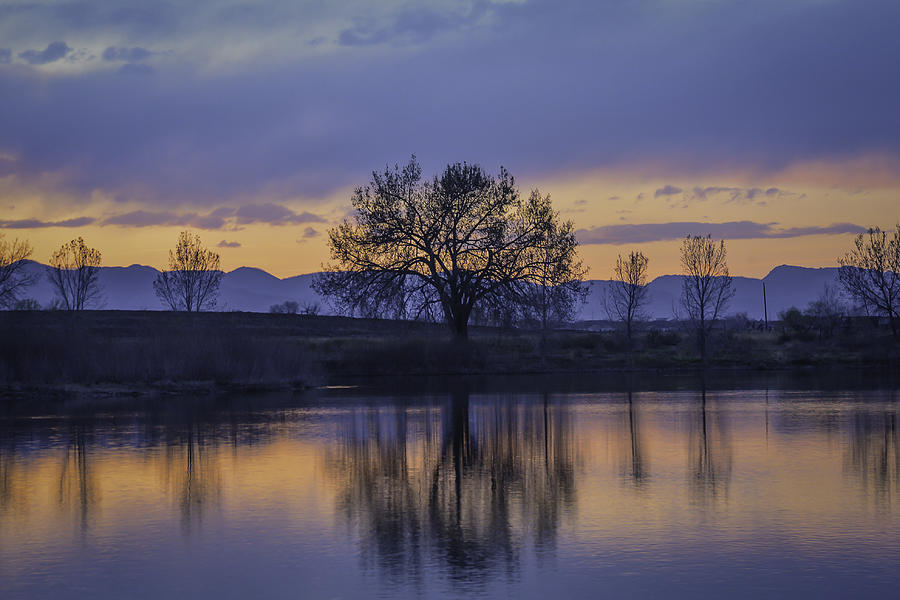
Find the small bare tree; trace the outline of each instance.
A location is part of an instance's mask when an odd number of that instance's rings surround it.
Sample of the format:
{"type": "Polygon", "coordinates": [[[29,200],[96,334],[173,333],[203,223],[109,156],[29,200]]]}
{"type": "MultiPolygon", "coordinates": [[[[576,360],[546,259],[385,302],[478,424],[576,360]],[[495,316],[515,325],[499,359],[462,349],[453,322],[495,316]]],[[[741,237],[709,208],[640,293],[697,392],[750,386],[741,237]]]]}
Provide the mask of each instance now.
{"type": "Polygon", "coordinates": [[[297,314],[300,308],[299,302],[288,300],[282,303],[273,305],[270,306],[269,312],[275,314],[297,314]]]}
{"type": "Polygon", "coordinates": [[[647,280],[647,271],[649,260],[641,251],[632,251],[626,258],[619,254],[613,274],[613,279],[605,297],[605,308],[610,319],[622,322],[625,327],[629,356],[632,349],[633,331],[634,325],[645,317],[643,310],[648,299],[647,280]]]}
{"type": "Polygon", "coordinates": [[[153,284],[154,289],[163,304],[167,305],[174,311],[197,312],[214,308],[217,301],[218,290],[223,274],[219,269],[219,255],[203,246],[198,235],[183,230],[180,235],[174,251],[170,250],[168,269],[160,272],[153,284]]]}
{"type": "Polygon", "coordinates": [[[28,241],[15,239],[10,242],[3,239],[4,234],[0,233],[0,307],[8,308],[14,306],[19,299],[19,295],[28,287],[34,283],[36,278],[26,270],[26,261],[32,253],[32,248],[28,241]]]}
{"type": "Polygon", "coordinates": [[[898,320],[900,316],[900,223],[890,235],[876,227],[869,229],[868,233],[857,235],[852,249],[838,260],[841,267],[838,273],[839,281],[847,294],[875,313],[887,316],[894,337],[899,337],[898,320]]]}
{"type": "Polygon", "coordinates": [[[681,302],[697,335],[698,346],[703,363],[707,363],[707,336],[716,320],[722,316],[734,292],[726,261],[726,249],[724,240],[716,242],[708,236],[688,236],[682,241],[681,260],[683,271],[683,280],[681,302]]]}
{"type": "Polygon", "coordinates": [[[90,304],[96,302],[100,299],[101,290],[99,284],[99,276],[102,257],[99,250],[87,246],[81,236],[60,247],[50,258],[48,270],[48,277],[52,283],[61,306],[66,310],[75,311],[83,310],[90,304]]]}

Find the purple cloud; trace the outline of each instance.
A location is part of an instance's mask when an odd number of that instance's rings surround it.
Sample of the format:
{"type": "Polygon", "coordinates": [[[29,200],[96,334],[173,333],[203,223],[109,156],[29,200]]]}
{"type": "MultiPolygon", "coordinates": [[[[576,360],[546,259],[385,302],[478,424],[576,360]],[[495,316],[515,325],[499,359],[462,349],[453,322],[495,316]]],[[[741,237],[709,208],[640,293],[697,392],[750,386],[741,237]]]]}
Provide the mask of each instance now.
{"type": "Polygon", "coordinates": [[[63,58],[72,50],[65,42],[57,41],[49,44],[45,49],[40,51],[36,50],[29,50],[19,53],[18,56],[27,62],[32,65],[41,65],[54,62],[63,58]]]}
{"type": "Polygon", "coordinates": [[[229,241],[222,239],[217,245],[217,247],[222,248],[235,248],[242,247],[240,243],[236,241],[229,241]]]}
{"type": "Polygon", "coordinates": [[[105,49],[102,55],[103,59],[107,61],[139,62],[152,56],[153,52],[141,47],[120,47],[110,46],[105,49]]]}
{"type": "Polygon", "coordinates": [[[76,228],[92,224],[97,220],[90,217],[80,217],[58,221],[44,221],[36,219],[8,220],[0,221],[0,228],[11,229],[31,229],[55,227],[76,228]]]}
{"type": "Polygon", "coordinates": [[[109,217],[103,220],[100,224],[133,227],[172,226],[186,226],[209,230],[222,229],[225,225],[225,219],[220,216],[212,215],[201,215],[192,212],[184,213],[178,213],[170,211],[153,212],[153,211],[139,210],[109,217]]]}
{"type": "Polygon", "coordinates": [[[441,33],[463,29],[474,25],[488,13],[493,12],[490,2],[476,2],[467,13],[452,12],[443,13],[433,9],[411,4],[404,7],[381,21],[370,19],[358,19],[352,27],[342,30],[338,37],[338,44],[346,46],[367,46],[385,43],[396,44],[408,44],[423,43],[441,33]]]}
{"type": "Polygon", "coordinates": [[[675,222],[648,224],[625,224],[601,226],[576,231],[576,237],[582,245],[599,244],[607,244],[616,245],[675,240],[691,235],[710,235],[717,239],[744,239],[789,238],[817,235],[851,234],[862,233],[868,230],[861,226],[849,223],[838,223],[823,227],[809,227],[779,228],[776,223],[760,223],[749,221],[737,221],[720,223],[686,222],[675,222]]]}
{"type": "Polygon", "coordinates": [[[654,197],[657,198],[667,196],[671,196],[681,194],[683,190],[681,188],[671,185],[667,185],[662,188],[657,189],[654,193],[654,197]]]}
{"type": "Polygon", "coordinates": [[[308,212],[297,213],[283,206],[272,203],[249,205],[242,206],[236,210],[235,215],[239,225],[262,222],[274,225],[283,225],[305,223],[322,223],[327,222],[322,217],[308,212]]]}
{"type": "Polygon", "coordinates": [[[261,223],[277,226],[307,223],[325,223],[326,219],[309,212],[298,213],[286,207],[272,203],[255,205],[245,205],[237,208],[227,207],[220,207],[206,214],[191,212],[138,210],[105,218],[100,224],[131,227],[176,226],[187,226],[207,230],[216,230],[234,226],[261,223]]]}
{"type": "Polygon", "coordinates": [[[726,202],[729,202],[741,204],[753,202],[759,203],[764,202],[766,198],[793,196],[797,194],[775,187],[770,187],[765,190],[757,187],[751,188],[732,187],[722,186],[713,186],[701,187],[697,186],[692,189],[690,193],[694,199],[703,200],[707,200],[713,197],[719,197],[724,196],[726,202]]]}
{"type": "MultiPolygon", "coordinates": [[[[27,185],[51,173],[75,202],[97,191],[152,203],[159,210],[190,206],[236,205],[263,198],[281,201],[323,196],[366,181],[370,171],[417,153],[429,173],[454,160],[478,162],[493,170],[502,163],[521,178],[650,160],[673,163],[686,172],[744,165],[765,174],[800,161],[840,158],[872,152],[900,155],[900,121],[895,117],[900,78],[892,77],[900,51],[900,4],[893,0],[809,2],[763,0],[755,2],[679,3],[652,1],[539,0],[499,4],[476,2],[472,12],[418,8],[374,8],[349,16],[323,5],[322,24],[339,24],[311,56],[260,55],[222,69],[208,69],[206,38],[282,39],[268,33],[303,14],[210,6],[198,0],[212,16],[199,31],[181,3],[64,3],[19,10],[0,6],[0,35],[10,46],[11,34],[24,31],[43,41],[116,31],[127,51],[196,39],[200,58],[187,51],[171,64],[157,64],[153,77],[121,77],[112,69],[50,75],[27,68],[0,68],[0,150],[15,149],[14,176],[27,185]]],[[[37,64],[69,51],[63,41],[18,55],[37,64]]],[[[323,34],[317,29],[299,40],[323,34]]]]}

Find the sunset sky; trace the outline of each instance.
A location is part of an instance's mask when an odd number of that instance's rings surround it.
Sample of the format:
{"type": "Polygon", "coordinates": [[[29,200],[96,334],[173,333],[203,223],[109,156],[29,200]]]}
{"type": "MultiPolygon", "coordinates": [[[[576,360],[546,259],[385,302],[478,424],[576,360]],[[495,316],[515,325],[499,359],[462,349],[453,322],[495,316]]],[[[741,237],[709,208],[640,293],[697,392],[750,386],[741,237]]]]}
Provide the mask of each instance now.
{"type": "Polygon", "coordinates": [[[516,176],[523,194],[538,186],[575,225],[590,278],[608,278],[616,254],[640,247],[649,257],[651,275],[678,272],[678,238],[692,232],[727,239],[732,274],[762,276],[776,265],[832,266],[855,234],[870,226],[891,227],[900,220],[900,6],[896,0],[686,0],[330,1],[182,2],[111,0],[0,2],[0,233],[32,241],[35,259],[46,263],[52,250],[78,235],[102,251],[105,265],[147,264],[162,268],[180,230],[190,228],[220,251],[224,269],[255,265],[281,277],[316,271],[328,260],[324,231],[347,216],[352,189],[367,182],[372,171],[417,156],[429,175],[452,161],[478,162],[493,173],[503,164],[516,176]]]}

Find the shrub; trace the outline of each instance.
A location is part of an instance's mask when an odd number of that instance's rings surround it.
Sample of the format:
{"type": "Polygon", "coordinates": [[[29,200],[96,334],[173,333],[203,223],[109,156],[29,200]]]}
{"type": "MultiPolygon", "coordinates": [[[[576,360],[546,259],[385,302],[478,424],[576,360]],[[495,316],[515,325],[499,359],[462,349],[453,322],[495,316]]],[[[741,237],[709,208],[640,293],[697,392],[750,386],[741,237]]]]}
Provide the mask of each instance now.
{"type": "Polygon", "coordinates": [[[646,342],[648,347],[653,348],[659,348],[677,346],[681,341],[681,337],[676,331],[663,331],[656,329],[652,329],[647,333],[646,342]]]}
{"type": "Polygon", "coordinates": [[[295,301],[288,300],[280,304],[277,304],[270,306],[269,312],[277,314],[297,314],[299,310],[299,303],[295,301]]]}

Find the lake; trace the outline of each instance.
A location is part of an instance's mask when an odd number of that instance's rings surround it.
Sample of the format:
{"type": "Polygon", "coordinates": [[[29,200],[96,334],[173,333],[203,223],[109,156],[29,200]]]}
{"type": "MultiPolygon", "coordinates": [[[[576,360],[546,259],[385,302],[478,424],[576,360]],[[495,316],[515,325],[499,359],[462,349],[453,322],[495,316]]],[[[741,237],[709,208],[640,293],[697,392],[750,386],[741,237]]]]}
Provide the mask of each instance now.
{"type": "Polygon", "coordinates": [[[857,375],[827,377],[748,377],[738,381],[660,380],[642,375],[629,382],[608,379],[408,382],[315,390],[307,393],[208,397],[32,399],[0,402],[0,596],[4,598],[198,598],[639,597],[893,597],[900,581],[900,446],[898,442],[898,394],[893,385],[857,375]]]}

